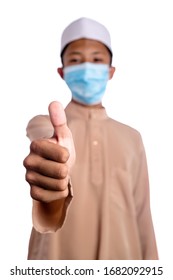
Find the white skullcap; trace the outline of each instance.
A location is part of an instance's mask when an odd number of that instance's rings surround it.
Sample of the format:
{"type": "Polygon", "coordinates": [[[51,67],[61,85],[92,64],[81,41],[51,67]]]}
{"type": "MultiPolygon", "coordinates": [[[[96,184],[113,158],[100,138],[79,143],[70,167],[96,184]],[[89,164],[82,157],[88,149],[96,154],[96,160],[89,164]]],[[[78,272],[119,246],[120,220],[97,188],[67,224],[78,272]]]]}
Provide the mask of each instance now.
{"type": "Polygon", "coordinates": [[[98,41],[99,41],[108,47],[112,54],[111,41],[111,40],[109,32],[106,28],[105,26],[94,20],[87,18],[83,17],[74,21],[66,27],[62,34],[61,41],[61,53],[67,45],[73,41],[84,38],[88,39],[92,39],[98,41]]]}

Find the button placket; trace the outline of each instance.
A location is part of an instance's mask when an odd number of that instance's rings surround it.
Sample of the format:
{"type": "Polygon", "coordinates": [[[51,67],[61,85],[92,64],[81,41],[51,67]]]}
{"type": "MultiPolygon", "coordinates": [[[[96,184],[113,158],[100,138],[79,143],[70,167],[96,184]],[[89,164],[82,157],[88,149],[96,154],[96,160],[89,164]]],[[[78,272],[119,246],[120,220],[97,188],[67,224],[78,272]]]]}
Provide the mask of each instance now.
{"type": "Polygon", "coordinates": [[[91,182],[95,185],[99,185],[102,183],[103,179],[103,156],[101,150],[101,131],[99,125],[96,123],[92,123],[90,128],[91,128],[90,150],[91,154],[90,153],[91,165],[91,182]]]}

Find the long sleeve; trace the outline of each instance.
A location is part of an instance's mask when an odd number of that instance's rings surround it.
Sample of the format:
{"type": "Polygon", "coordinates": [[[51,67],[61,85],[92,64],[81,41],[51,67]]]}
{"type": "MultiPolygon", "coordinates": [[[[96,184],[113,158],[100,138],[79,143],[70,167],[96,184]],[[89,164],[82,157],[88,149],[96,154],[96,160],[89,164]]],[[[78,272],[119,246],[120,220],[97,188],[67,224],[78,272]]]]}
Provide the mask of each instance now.
{"type": "MultiPolygon", "coordinates": [[[[72,187],[70,181],[68,186],[69,190],[69,195],[64,199],[58,200],[51,203],[44,203],[34,200],[33,199],[32,215],[33,225],[35,229],[39,232],[43,233],[54,232],[62,226],[65,220],[67,212],[68,207],[73,195],[72,194],[72,187]]],[[[45,115],[38,115],[31,119],[28,124],[26,129],[28,138],[32,141],[37,139],[44,138],[48,138],[52,137],[54,130],[53,132],[53,127],[50,121],[49,116],[45,115]]]]}
{"type": "Polygon", "coordinates": [[[152,219],[150,207],[150,200],[149,183],[148,172],[146,156],[144,148],[142,141],[140,143],[141,148],[139,169],[138,170],[136,185],[134,194],[135,200],[136,211],[137,215],[137,219],[142,250],[143,259],[146,260],[156,260],[158,259],[158,255],[156,243],[155,236],[152,219]]]}

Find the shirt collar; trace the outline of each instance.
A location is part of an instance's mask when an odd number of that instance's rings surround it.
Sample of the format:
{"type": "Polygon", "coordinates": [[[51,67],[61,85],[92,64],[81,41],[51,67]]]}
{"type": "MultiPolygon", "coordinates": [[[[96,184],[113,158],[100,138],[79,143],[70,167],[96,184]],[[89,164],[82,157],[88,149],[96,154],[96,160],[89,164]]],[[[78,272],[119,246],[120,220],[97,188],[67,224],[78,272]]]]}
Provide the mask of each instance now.
{"type": "Polygon", "coordinates": [[[108,118],[108,116],[104,107],[101,108],[87,107],[81,105],[72,101],[67,105],[67,106],[65,109],[66,114],[68,119],[69,120],[73,118],[78,118],[86,120],[93,119],[95,119],[100,120],[108,118]]]}

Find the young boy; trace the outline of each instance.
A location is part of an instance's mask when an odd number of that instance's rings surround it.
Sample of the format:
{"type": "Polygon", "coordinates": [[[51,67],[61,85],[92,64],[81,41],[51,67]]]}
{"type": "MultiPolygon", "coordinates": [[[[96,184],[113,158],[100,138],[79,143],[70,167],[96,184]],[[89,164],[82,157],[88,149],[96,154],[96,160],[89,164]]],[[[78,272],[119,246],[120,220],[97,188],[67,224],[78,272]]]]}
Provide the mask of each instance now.
{"type": "Polygon", "coordinates": [[[102,104],[102,98],[106,90],[107,82],[113,77],[115,69],[112,65],[112,52],[110,35],[107,29],[100,23],[88,18],[81,18],[69,24],[62,34],[61,51],[62,67],[58,68],[58,72],[70,88],[72,96],[72,100],[63,111],[62,104],[53,101],[49,106],[49,116],[40,115],[35,117],[28,123],[27,134],[31,141],[31,151],[24,161],[24,165],[26,169],[26,179],[31,187],[31,196],[33,200],[33,227],[29,246],[28,259],[89,260],[101,260],[105,259],[126,260],[158,259],[157,249],[150,208],[149,185],[145,152],[140,133],[133,128],[109,118],[102,104]]]}

